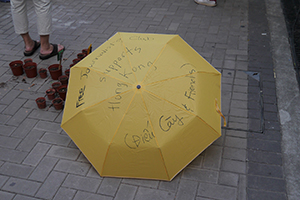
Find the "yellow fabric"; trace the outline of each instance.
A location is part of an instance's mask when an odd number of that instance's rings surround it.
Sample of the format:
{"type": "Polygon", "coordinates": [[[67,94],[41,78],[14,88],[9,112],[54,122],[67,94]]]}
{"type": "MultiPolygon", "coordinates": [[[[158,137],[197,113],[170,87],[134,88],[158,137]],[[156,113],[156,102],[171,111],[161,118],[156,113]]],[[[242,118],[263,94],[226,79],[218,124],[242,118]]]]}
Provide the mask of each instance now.
{"type": "Polygon", "coordinates": [[[61,126],[67,133],[95,168],[101,176],[108,176],[170,180],[221,135],[221,126],[220,109],[215,105],[220,105],[221,99],[220,93],[221,74],[214,68],[177,35],[126,33],[116,33],[115,35],[81,61],[71,68],[67,97],[61,126]]]}

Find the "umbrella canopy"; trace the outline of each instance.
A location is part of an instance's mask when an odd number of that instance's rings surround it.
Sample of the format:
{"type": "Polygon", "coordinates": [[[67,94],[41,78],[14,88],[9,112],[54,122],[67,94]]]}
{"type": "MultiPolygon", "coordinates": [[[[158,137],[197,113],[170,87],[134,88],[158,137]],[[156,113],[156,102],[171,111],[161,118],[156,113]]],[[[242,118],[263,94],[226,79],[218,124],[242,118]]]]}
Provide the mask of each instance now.
{"type": "Polygon", "coordinates": [[[67,133],[91,163],[101,176],[123,177],[170,180],[221,135],[221,119],[216,104],[220,104],[220,90],[221,74],[177,35],[126,33],[117,33],[75,66],[71,68],[67,97],[61,126],[67,133]]]}

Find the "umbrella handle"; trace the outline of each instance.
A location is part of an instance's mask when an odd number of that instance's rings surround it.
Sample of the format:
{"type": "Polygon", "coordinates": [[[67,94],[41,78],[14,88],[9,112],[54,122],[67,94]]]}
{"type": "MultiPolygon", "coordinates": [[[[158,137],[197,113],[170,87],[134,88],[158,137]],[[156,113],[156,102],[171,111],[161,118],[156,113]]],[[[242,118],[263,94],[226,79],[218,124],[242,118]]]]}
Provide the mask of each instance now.
{"type": "Polygon", "coordinates": [[[219,108],[218,103],[216,98],[215,100],[215,106],[216,110],[222,118],[223,118],[224,122],[223,126],[226,127],[227,125],[225,116],[224,116],[219,108]]]}

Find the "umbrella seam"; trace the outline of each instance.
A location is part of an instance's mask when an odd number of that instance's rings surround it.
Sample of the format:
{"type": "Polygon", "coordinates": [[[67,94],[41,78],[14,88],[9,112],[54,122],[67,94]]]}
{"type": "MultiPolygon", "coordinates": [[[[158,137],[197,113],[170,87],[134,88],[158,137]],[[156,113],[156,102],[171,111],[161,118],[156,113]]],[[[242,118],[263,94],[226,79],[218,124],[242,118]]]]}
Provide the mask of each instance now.
{"type": "Polygon", "coordinates": [[[199,73],[211,74],[215,75],[219,75],[218,73],[212,72],[203,72],[198,71],[196,72],[187,74],[179,76],[169,78],[162,80],[161,80],[154,82],[146,84],[145,85],[145,86],[152,85],[157,83],[164,82],[169,80],[173,80],[174,79],[183,77],[199,73]]]}
{"type": "Polygon", "coordinates": [[[128,105],[127,109],[126,110],[123,115],[122,119],[121,119],[119,124],[116,130],[112,139],[111,140],[109,146],[108,144],[108,149],[107,149],[103,164],[101,172],[102,175],[103,173],[104,168],[106,161],[106,159],[108,155],[109,150],[111,146],[112,142],[114,139],[119,129],[122,122],[123,121],[126,114],[135,96],[137,92],[136,90],[129,104],[128,105]]]}
{"type": "Polygon", "coordinates": [[[135,78],[135,82],[137,82],[137,78],[135,72],[134,73],[133,68],[130,60],[127,52],[126,51],[126,46],[122,37],[121,38],[121,33],[119,33],[120,37],[121,40],[124,48],[126,57],[127,57],[129,64],[130,67],[132,72],[133,72],[135,78]]]}
{"type": "MultiPolygon", "coordinates": [[[[155,140],[160,153],[161,158],[165,169],[168,180],[170,179],[169,173],[168,173],[164,158],[162,154],[162,152],[160,148],[159,148],[160,146],[157,140],[156,133],[155,135],[154,129],[152,122],[150,118],[150,115],[146,105],[146,103],[143,96],[141,92],[140,92],[145,108],[148,115],[148,117],[151,127],[153,131],[154,136],[155,136],[155,140]]],[[[146,91],[145,89],[144,91],[146,91]]]]}
{"type": "MultiPolygon", "coordinates": [[[[175,37],[172,38],[164,45],[159,54],[158,54],[150,68],[149,68],[142,81],[141,80],[141,84],[144,82],[148,74],[158,59],[166,47],[169,41],[173,39],[175,37]]],[[[175,36],[176,38],[176,35],[175,36]]]]}

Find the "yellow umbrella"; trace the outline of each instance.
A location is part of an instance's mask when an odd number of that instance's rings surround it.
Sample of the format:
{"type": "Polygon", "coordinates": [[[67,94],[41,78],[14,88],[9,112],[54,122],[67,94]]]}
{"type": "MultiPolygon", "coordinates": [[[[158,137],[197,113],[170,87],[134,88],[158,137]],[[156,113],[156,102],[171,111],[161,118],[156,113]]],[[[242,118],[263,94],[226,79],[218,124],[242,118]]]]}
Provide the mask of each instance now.
{"type": "Polygon", "coordinates": [[[71,69],[67,98],[61,126],[67,133],[91,163],[101,176],[123,177],[170,180],[221,135],[221,119],[217,105],[220,105],[220,88],[221,74],[206,61],[177,35],[126,33],[120,31],[71,69]]]}

